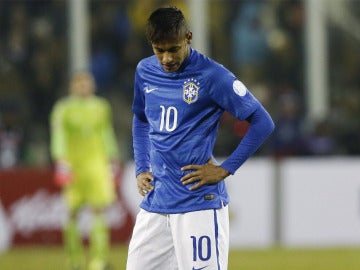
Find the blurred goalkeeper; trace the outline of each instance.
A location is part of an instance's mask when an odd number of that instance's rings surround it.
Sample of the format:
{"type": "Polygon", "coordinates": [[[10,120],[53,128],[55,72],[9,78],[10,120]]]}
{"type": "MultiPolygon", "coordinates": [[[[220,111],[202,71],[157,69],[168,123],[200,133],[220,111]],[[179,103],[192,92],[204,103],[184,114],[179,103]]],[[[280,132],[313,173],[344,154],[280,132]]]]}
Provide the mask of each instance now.
{"type": "Polygon", "coordinates": [[[88,266],[88,270],[99,270],[108,269],[107,258],[109,247],[109,230],[103,216],[104,210],[114,202],[116,194],[114,182],[119,171],[118,163],[118,148],[112,124],[111,109],[109,103],[104,99],[95,95],[95,84],[92,75],[86,72],[76,72],[71,79],[68,96],[56,102],[50,117],[51,127],[51,153],[54,164],[54,180],[56,185],[62,188],[69,211],[69,218],[67,223],[64,227],[63,238],[71,269],[85,269],[84,249],[82,243],[82,238],[77,226],[77,215],[83,206],[87,206],[91,209],[93,216],[92,228],[89,236],[90,250],[90,260],[88,266]]]}

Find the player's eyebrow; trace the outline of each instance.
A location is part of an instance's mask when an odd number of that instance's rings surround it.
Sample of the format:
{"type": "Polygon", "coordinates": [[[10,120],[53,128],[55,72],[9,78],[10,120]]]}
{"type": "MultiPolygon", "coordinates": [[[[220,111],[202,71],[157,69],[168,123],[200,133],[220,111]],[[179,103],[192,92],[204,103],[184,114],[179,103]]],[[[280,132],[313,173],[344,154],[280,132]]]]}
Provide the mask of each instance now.
{"type": "Polygon", "coordinates": [[[164,49],[164,48],[159,47],[155,45],[154,44],[153,48],[158,51],[161,52],[166,52],[166,51],[170,52],[174,52],[178,51],[181,47],[181,45],[176,45],[169,48],[164,49]]]}

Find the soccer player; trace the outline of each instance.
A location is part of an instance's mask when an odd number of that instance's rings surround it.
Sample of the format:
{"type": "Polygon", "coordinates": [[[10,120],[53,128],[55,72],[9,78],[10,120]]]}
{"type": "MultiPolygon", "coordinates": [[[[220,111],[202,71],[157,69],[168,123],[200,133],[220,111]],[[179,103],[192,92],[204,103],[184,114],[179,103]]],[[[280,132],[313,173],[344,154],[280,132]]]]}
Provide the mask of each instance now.
{"type": "Polygon", "coordinates": [[[105,210],[115,200],[116,195],[111,164],[116,167],[118,160],[118,148],[112,124],[112,118],[110,105],[105,99],[95,95],[95,84],[92,75],[87,72],[76,72],[70,82],[69,95],[56,102],[50,117],[51,125],[51,153],[55,164],[54,177],[55,183],[63,188],[63,192],[69,211],[69,220],[64,227],[63,236],[65,248],[69,259],[70,269],[85,269],[85,259],[84,248],[82,244],[82,237],[77,226],[78,211],[85,205],[90,208],[94,217],[90,234],[90,255],[89,270],[105,270],[108,263],[107,258],[109,247],[109,235],[108,228],[103,216],[105,210]]]}
{"type": "Polygon", "coordinates": [[[140,61],[136,69],[135,78],[133,109],[133,142],[138,192],[144,196],[137,217],[128,251],[127,270],[170,270],[174,269],[187,270],[220,270],[227,269],[229,244],[229,225],[228,206],[229,200],[224,179],[235,172],[259,147],[274,129],[273,121],[265,109],[240,80],[224,67],[191,47],[192,34],[181,11],[173,6],[156,9],[147,20],[146,35],[152,47],[154,55],[140,61]],[[225,110],[241,120],[247,120],[250,124],[248,132],[230,156],[223,163],[218,164],[212,155],[220,118],[225,110]]]}

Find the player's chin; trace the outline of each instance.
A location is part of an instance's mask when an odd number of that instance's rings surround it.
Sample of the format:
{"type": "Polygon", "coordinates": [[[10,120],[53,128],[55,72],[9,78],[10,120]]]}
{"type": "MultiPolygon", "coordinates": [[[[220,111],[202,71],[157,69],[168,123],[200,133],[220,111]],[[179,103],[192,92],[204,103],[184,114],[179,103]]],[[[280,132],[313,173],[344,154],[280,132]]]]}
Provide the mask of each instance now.
{"type": "Polygon", "coordinates": [[[165,65],[162,65],[164,70],[167,72],[174,72],[178,70],[179,66],[178,64],[173,64],[169,65],[163,64],[165,65]]]}

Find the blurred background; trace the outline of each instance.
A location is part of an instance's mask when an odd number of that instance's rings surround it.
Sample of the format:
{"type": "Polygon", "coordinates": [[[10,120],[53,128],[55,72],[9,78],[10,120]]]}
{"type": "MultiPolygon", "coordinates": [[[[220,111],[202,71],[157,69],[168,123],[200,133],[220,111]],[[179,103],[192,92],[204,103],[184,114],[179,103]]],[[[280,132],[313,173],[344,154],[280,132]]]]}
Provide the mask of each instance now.
{"type": "MultiPolygon", "coordinates": [[[[133,181],[131,125],[134,69],[139,60],[152,54],[151,48],[144,38],[144,26],[150,11],[161,5],[175,5],[184,11],[193,31],[193,47],[208,55],[234,72],[263,104],[273,117],[276,125],[276,131],[247,164],[228,182],[233,202],[232,211],[233,247],[314,246],[360,246],[360,45],[360,1],[356,0],[247,0],[204,0],[190,1],[122,0],[84,0],[63,1],[0,0],[0,232],[0,251],[14,245],[60,242],[59,229],[63,220],[61,198],[58,191],[51,183],[51,162],[49,152],[49,113],[56,100],[66,94],[69,75],[76,69],[88,68],[93,72],[97,85],[97,94],[111,101],[115,127],[124,168],[119,204],[108,214],[113,226],[113,240],[117,243],[126,243],[130,233],[138,199],[133,181]],[[42,202],[50,202],[51,208],[43,209],[42,202]],[[36,220],[37,213],[50,213],[36,220]],[[27,224],[29,219],[33,221],[32,227],[27,224]]],[[[232,152],[247,130],[247,123],[238,121],[226,112],[222,119],[214,153],[220,160],[232,152]]]]}
{"type": "MultiPolygon", "coordinates": [[[[0,100],[1,138],[0,167],[5,168],[17,166],[45,166],[49,164],[49,135],[48,120],[49,112],[55,101],[66,93],[68,77],[78,56],[71,50],[71,12],[78,3],[85,2],[87,20],[85,26],[88,32],[85,59],[78,60],[86,63],[95,75],[99,95],[109,98],[113,105],[117,132],[124,161],[132,158],[131,139],[130,135],[133,74],[137,63],[141,58],[152,54],[151,48],[144,39],[144,24],[149,13],[153,8],[163,4],[176,5],[183,9],[194,30],[194,47],[202,51],[232,70],[264,104],[271,113],[277,124],[277,130],[267,147],[263,147],[257,154],[275,156],[360,155],[360,138],[359,103],[360,35],[358,29],[360,22],[360,6],[357,0],[303,1],[243,1],[235,0],[181,1],[152,1],[146,0],[122,1],[0,1],[0,100]],[[197,5],[204,6],[206,9],[195,10],[197,5]],[[310,5],[314,14],[305,11],[310,5]]],[[[220,136],[215,151],[217,155],[228,154],[246,130],[246,125],[238,122],[225,115],[222,122],[222,132],[227,136],[220,136]]],[[[78,25],[82,19],[79,15],[74,24],[78,25]]]]}

